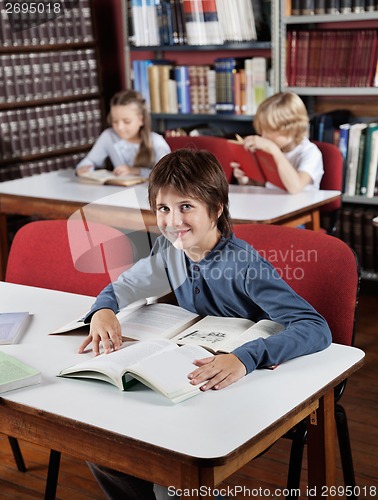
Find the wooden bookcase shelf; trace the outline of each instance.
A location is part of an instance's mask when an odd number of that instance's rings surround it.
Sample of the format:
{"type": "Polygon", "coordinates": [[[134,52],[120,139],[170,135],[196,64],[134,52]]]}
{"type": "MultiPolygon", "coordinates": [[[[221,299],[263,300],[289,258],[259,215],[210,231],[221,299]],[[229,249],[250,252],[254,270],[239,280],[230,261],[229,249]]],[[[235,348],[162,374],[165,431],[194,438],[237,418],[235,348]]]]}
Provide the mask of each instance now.
{"type": "Polygon", "coordinates": [[[81,0],[80,4],[65,10],[64,14],[55,19],[14,33],[5,10],[5,3],[0,1],[0,149],[0,180],[12,179],[35,172],[73,166],[90,147],[102,130],[105,116],[105,107],[101,80],[97,33],[94,12],[94,4],[89,0],[81,0]]]}
{"type": "MultiPolygon", "coordinates": [[[[311,40],[316,40],[316,36],[311,33],[321,31],[342,31],[354,33],[363,30],[378,30],[378,11],[370,12],[303,15],[291,15],[291,0],[281,0],[281,13],[279,25],[280,37],[279,59],[280,89],[284,91],[292,91],[303,97],[308,107],[310,114],[317,113],[318,102],[322,107],[320,113],[324,113],[338,109],[349,109],[354,117],[364,116],[365,120],[371,118],[371,121],[378,121],[378,108],[377,104],[378,86],[299,86],[288,85],[286,68],[289,49],[287,45],[289,38],[286,34],[294,32],[301,33],[309,32],[310,36],[308,61],[313,56],[313,61],[317,61],[316,57],[310,53],[311,47],[311,40]]],[[[373,226],[371,219],[378,214],[378,197],[368,197],[360,195],[349,196],[343,193],[339,229],[341,238],[355,250],[362,268],[362,278],[369,280],[378,280],[378,255],[373,254],[378,245],[378,233],[373,226]],[[364,269],[367,264],[368,268],[364,269]]],[[[329,74],[325,69],[330,60],[336,65],[336,56],[332,49],[330,42],[319,66],[323,80],[325,72],[329,79],[329,74]]],[[[298,84],[298,74],[293,71],[298,84]]]]}
{"type": "MultiPolygon", "coordinates": [[[[133,82],[132,67],[132,61],[136,59],[160,59],[171,58],[174,53],[175,64],[212,65],[216,58],[224,57],[247,58],[258,56],[265,57],[273,62],[271,70],[273,91],[278,90],[278,80],[274,66],[276,59],[273,55],[277,47],[274,41],[276,36],[274,32],[278,10],[278,2],[271,2],[271,39],[242,42],[226,42],[222,44],[196,45],[175,45],[137,46],[129,42],[130,14],[130,6],[128,0],[123,0],[122,5],[123,11],[124,49],[126,64],[126,86],[131,87],[133,82]]],[[[168,129],[195,126],[214,126],[222,129],[226,134],[235,132],[244,135],[252,132],[252,114],[242,115],[227,113],[210,114],[204,113],[152,113],[153,126],[156,131],[163,133],[168,129]]]]}

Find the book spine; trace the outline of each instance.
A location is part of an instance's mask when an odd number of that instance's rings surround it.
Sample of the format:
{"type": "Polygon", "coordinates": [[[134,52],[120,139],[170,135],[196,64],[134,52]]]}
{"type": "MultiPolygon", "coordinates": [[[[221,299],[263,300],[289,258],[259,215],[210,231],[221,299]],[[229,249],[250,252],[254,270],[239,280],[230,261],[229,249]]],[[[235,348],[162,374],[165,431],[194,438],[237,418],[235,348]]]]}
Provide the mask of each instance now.
{"type": "Polygon", "coordinates": [[[314,3],[314,13],[317,15],[322,15],[326,13],[326,0],[315,0],[314,3]]]}
{"type": "Polygon", "coordinates": [[[219,44],[223,44],[224,41],[221,26],[218,17],[216,2],[215,0],[202,0],[202,4],[203,12],[205,27],[204,27],[206,34],[208,44],[218,45],[219,44]]]}
{"type": "Polygon", "coordinates": [[[343,184],[342,191],[345,192],[345,184],[347,167],[348,147],[348,143],[350,124],[342,124],[339,128],[339,140],[338,147],[342,155],[343,159],[343,184]]]}
{"type": "Polygon", "coordinates": [[[345,14],[347,14],[352,12],[352,0],[340,0],[340,13],[345,14]]]}
{"type": "Polygon", "coordinates": [[[365,12],[365,0],[353,0],[352,3],[352,11],[355,13],[361,13],[365,12]]]}
{"type": "Polygon", "coordinates": [[[301,10],[301,15],[311,15],[315,14],[315,1],[313,0],[301,0],[300,5],[301,5],[300,12],[301,10]]]}
{"type": "Polygon", "coordinates": [[[216,82],[216,92],[217,97],[216,108],[217,113],[225,114],[234,113],[234,83],[233,74],[236,64],[236,60],[233,58],[219,58],[215,60],[216,82]]]}
{"type": "Polygon", "coordinates": [[[340,11],[339,0],[326,0],[326,13],[329,14],[338,14],[340,11]]]}
{"type": "Polygon", "coordinates": [[[184,0],[183,2],[185,25],[187,36],[187,41],[188,45],[207,45],[207,37],[205,27],[205,21],[203,9],[202,0],[184,0]]]}
{"type": "Polygon", "coordinates": [[[188,66],[184,65],[180,66],[175,66],[175,77],[177,84],[177,97],[179,113],[191,113],[190,89],[189,86],[189,73],[188,66]]]}

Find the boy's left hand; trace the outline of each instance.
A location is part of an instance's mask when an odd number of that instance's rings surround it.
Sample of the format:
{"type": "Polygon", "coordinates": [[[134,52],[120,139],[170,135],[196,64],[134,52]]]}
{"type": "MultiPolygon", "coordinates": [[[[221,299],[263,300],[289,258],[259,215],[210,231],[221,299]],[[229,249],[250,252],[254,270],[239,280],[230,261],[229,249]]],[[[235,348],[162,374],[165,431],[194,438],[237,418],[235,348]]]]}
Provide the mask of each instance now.
{"type": "Polygon", "coordinates": [[[235,382],[246,375],[246,369],[243,363],[233,354],[222,354],[206,358],[195,360],[194,363],[198,368],[189,374],[188,377],[193,385],[197,385],[201,383],[206,382],[200,389],[204,391],[211,389],[219,390],[235,382]]]}

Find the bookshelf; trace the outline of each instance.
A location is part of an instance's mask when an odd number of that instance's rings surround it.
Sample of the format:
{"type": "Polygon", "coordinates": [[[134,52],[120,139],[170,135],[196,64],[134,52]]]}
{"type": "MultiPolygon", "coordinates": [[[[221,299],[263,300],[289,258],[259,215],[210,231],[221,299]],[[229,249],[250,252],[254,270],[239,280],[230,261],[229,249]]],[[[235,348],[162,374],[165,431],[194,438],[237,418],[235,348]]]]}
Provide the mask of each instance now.
{"type": "MultiPolygon", "coordinates": [[[[228,40],[218,44],[209,43],[197,44],[179,44],[137,45],[133,39],[134,29],[132,25],[133,17],[132,7],[134,2],[123,0],[122,4],[123,12],[124,49],[126,64],[125,82],[127,86],[132,86],[135,79],[135,71],[133,71],[134,60],[173,61],[173,67],[184,65],[200,65],[213,67],[215,59],[223,57],[243,59],[263,57],[270,61],[275,59],[274,53],[279,46],[274,41],[278,42],[278,38],[272,27],[277,24],[278,6],[277,2],[259,2],[261,8],[269,4],[269,16],[271,20],[271,27],[269,35],[265,32],[263,36],[255,40],[234,41],[228,40]]],[[[214,112],[157,112],[151,112],[154,129],[163,134],[167,129],[184,128],[195,126],[208,126],[226,133],[233,133],[246,134],[251,133],[253,114],[249,113],[236,114],[232,112],[228,113],[214,112]]],[[[278,75],[272,62],[270,71],[271,93],[278,89],[278,75]]],[[[170,2],[177,4],[181,2],[170,2]]]]}
{"type": "MultiPolygon", "coordinates": [[[[287,0],[281,0],[279,25],[280,37],[279,59],[280,63],[279,73],[280,87],[281,91],[292,91],[298,93],[305,101],[310,114],[326,113],[338,109],[347,109],[351,111],[352,120],[364,117],[361,121],[377,121],[378,113],[378,87],[374,82],[377,60],[366,58],[365,54],[375,54],[376,34],[378,27],[378,12],[376,4],[369,12],[366,1],[365,8],[357,12],[341,10],[349,2],[340,2],[338,12],[329,12],[317,13],[314,8],[311,13],[295,12],[299,2],[287,0]],[[294,55],[308,63],[307,68],[293,65],[294,55]],[[321,44],[326,45],[326,51],[321,53],[321,44]],[[358,49],[359,44],[365,44],[362,49],[358,49]],[[369,46],[369,35],[372,41],[369,46]]],[[[372,220],[378,213],[378,196],[370,197],[360,195],[352,195],[343,193],[338,236],[355,250],[360,263],[363,279],[378,280],[378,229],[373,227],[372,220]]],[[[307,7],[319,5],[315,2],[306,2],[307,7]]]]}
{"type": "Polygon", "coordinates": [[[91,146],[103,128],[104,114],[104,105],[97,46],[97,36],[93,15],[93,7],[89,0],[70,3],[74,6],[63,11],[61,16],[48,20],[38,17],[38,13],[29,13],[10,19],[5,9],[5,1],[1,0],[0,39],[0,181],[74,166],[91,146]]]}

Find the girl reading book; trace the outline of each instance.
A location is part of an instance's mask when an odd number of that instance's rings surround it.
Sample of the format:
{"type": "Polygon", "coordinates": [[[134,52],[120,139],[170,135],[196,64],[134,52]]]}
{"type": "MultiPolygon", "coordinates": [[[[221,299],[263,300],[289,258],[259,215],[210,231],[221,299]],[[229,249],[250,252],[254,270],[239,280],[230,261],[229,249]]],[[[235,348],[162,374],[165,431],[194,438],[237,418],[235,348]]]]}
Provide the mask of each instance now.
{"type": "Polygon", "coordinates": [[[171,151],[163,136],[151,131],[151,118],[146,106],[145,100],[141,94],[133,90],[125,90],[115,94],[110,101],[110,112],[108,116],[108,122],[110,127],[103,131],[86,157],[82,159],[76,167],[77,176],[81,176],[96,168],[103,168],[105,160],[109,158],[113,168],[113,173],[118,176],[131,174],[145,177],[149,176],[152,166],[166,154],[171,151]]]}
{"type": "MultiPolygon", "coordinates": [[[[258,368],[278,364],[288,359],[322,350],[331,343],[331,334],[326,321],[303,299],[294,292],[280,276],[276,269],[246,242],[236,238],[232,232],[228,206],[228,183],[223,170],[216,157],[209,152],[181,149],[167,155],[152,169],[149,186],[149,202],[157,217],[157,223],[162,235],[157,238],[150,256],[140,260],[100,293],[84,321],[90,322],[90,333],[78,349],[81,354],[91,344],[95,355],[99,353],[101,343],[105,353],[119,349],[122,343],[121,329],[115,314],[119,309],[140,298],[173,292],[179,305],[202,316],[236,317],[254,320],[270,319],[279,323],[285,328],[271,337],[248,342],[228,354],[213,355],[193,361],[193,370],[188,375],[188,383],[201,386],[202,391],[223,389],[258,368]]],[[[155,499],[153,484],[90,463],[91,469],[108,498],[155,499]]]]}
{"type": "MultiPolygon", "coordinates": [[[[258,108],[253,122],[254,128],[259,135],[247,136],[244,140],[244,147],[253,153],[258,150],[264,151],[272,156],[277,168],[278,173],[283,185],[288,192],[293,194],[305,190],[318,190],[323,173],[323,167],[322,154],[315,144],[308,140],[309,118],[304,103],[297,94],[290,92],[281,92],[270,97],[261,103],[258,108]]],[[[248,184],[252,183],[246,174],[237,164],[233,164],[235,177],[239,184],[248,184]]],[[[275,187],[267,182],[266,187],[275,187]]]]}

